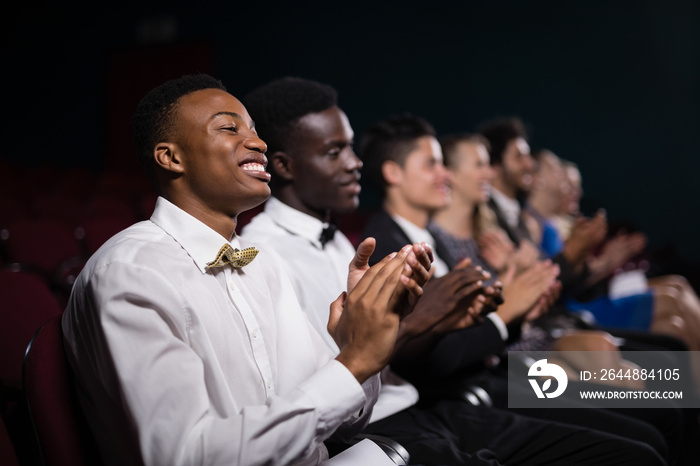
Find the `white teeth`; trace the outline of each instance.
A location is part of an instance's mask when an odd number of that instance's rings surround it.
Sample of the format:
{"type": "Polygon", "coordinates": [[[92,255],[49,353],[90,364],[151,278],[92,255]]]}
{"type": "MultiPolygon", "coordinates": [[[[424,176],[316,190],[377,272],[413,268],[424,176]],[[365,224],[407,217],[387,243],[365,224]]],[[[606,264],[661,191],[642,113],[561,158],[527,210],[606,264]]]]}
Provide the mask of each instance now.
{"type": "Polygon", "coordinates": [[[243,170],[252,171],[264,171],[265,167],[261,164],[257,163],[247,163],[241,166],[243,170]]]}

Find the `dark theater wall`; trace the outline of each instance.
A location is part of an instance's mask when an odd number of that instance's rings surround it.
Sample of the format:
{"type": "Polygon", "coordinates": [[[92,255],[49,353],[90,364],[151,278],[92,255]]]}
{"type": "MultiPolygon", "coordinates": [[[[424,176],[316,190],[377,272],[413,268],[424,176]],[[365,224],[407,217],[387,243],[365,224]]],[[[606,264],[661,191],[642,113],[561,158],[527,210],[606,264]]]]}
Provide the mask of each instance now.
{"type": "MultiPolygon", "coordinates": [[[[84,165],[97,170],[115,166],[134,167],[127,117],[143,89],[171,74],[202,71],[218,75],[236,96],[273,78],[293,74],[334,84],[358,135],[372,121],[396,112],[411,111],[430,119],[440,133],[470,131],[483,120],[502,115],[520,115],[531,129],[533,148],[546,147],[581,166],[587,207],[606,207],[612,221],[632,223],[648,233],[652,248],[676,253],[691,262],[700,262],[700,216],[696,215],[700,167],[697,146],[700,69],[700,5],[689,0],[604,2],[510,1],[396,3],[393,7],[380,2],[300,2],[240,4],[236,2],[168,2],[167,7],[118,5],[86,9],[75,4],[18,6],[2,18],[3,146],[0,151],[4,159],[26,164],[84,165]]],[[[369,206],[377,199],[367,190],[363,201],[369,206]]]]}

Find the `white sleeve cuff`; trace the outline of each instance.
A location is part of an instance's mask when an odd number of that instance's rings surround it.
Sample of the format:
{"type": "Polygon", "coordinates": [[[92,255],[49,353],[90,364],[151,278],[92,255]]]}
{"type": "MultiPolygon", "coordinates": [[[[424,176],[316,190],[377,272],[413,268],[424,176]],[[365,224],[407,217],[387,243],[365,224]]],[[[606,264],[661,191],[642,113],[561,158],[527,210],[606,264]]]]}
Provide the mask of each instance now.
{"type": "Polygon", "coordinates": [[[509,334],[507,327],[501,318],[494,312],[490,312],[486,317],[490,319],[494,324],[498,331],[503,341],[507,341],[509,334]]]}
{"type": "Polygon", "coordinates": [[[312,400],[322,421],[329,423],[355,419],[364,406],[366,398],[366,393],[364,388],[344,365],[336,360],[331,360],[328,364],[321,368],[317,372],[298,387],[302,391],[312,400]]]}

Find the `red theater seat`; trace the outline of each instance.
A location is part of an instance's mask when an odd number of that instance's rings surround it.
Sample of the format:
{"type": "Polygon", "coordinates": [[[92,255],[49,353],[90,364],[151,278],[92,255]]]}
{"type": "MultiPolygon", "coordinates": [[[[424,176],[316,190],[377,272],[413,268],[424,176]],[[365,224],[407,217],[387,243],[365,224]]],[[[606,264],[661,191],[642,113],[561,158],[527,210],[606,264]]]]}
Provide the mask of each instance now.
{"type": "Polygon", "coordinates": [[[65,465],[78,466],[97,465],[101,464],[96,445],[80,407],[71,371],[64,350],[60,316],[56,316],[46,323],[38,332],[27,349],[24,365],[24,389],[40,455],[45,466],[60,466],[65,465]]]}

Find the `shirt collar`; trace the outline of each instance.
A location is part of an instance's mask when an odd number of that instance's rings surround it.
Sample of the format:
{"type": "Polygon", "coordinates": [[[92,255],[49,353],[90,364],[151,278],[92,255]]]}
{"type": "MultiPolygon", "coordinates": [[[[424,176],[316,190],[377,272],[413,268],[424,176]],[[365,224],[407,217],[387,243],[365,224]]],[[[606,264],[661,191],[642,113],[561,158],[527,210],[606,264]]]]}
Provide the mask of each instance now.
{"type": "Polygon", "coordinates": [[[240,243],[237,235],[230,241],[200,221],[162,197],[158,197],[155,209],[150,220],[157,225],[178,242],[193,260],[203,274],[207,271],[206,264],[214,259],[223,245],[228,242],[232,247],[240,249],[240,243]]]}
{"type": "Polygon", "coordinates": [[[396,214],[392,214],[391,217],[395,221],[408,237],[411,243],[420,243],[425,242],[435,250],[435,241],[433,237],[427,229],[419,227],[410,221],[396,214]]]}
{"type": "Polygon", "coordinates": [[[521,208],[519,202],[515,199],[510,198],[495,188],[492,188],[491,193],[492,198],[503,214],[506,221],[511,227],[517,226],[521,208]]]}
{"type": "Polygon", "coordinates": [[[393,214],[391,217],[399,226],[408,237],[411,243],[425,243],[429,245],[433,251],[433,260],[434,276],[437,277],[443,276],[449,272],[449,268],[443,259],[439,257],[436,248],[436,241],[433,235],[429,232],[427,228],[421,228],[410,221],[398,215],[393,214]]]}
{"type": "Polygon", "coordinates": [[[271,196],[266,203],[264,209],[265,213],[269,215],[272,220],[282,228],[295,235],[305,238],[312,244],[319,249],[323,249],[320,239],[321,233],[327,224],[312,216],[302,212],[287,205],[273,196],[271,196]]]}

